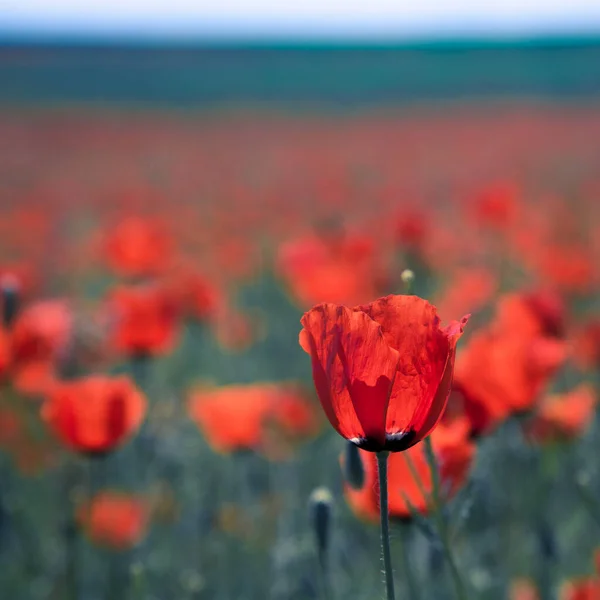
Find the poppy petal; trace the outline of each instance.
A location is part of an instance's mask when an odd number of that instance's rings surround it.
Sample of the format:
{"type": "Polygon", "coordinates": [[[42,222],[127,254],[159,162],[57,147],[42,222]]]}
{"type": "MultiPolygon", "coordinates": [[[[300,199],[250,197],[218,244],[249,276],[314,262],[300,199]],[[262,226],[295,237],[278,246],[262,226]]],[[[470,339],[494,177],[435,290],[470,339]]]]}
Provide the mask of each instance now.
{"type": "Polygon", "coordinates": [[[367,305],[360,306],[354,309],[362,311],[380,324],[386,341],[399,352],[400,359],[387,413],[386,430],[389,437],[406,436],[405,442],[411,445],[422,439],[410,434],[423,431],[424,424],[428,427],[431,420],[435,426],[439,417],[438,411],[443,410],[449,389],[441,390],[438,398],[437,393],[448,366],[448,386],[452,376],[453,360],[449,362],[449,354],[453,349],[462,327],[461,323],[452,324],[447,331],[440,328],[440,321],[435,307],[428,302],[416,296],[387,296],[367,305]]]}
{"type": "Polygon", "coordinates": [[[320,304],[304,315],[301,321],[304,327],[300,340],[302,347],[310,353],[312,359],[313,375],[318,396],[331,423],[342,436],[354,440],[372,440],[382,445],[385,441],[385,420],[390,392],[394,379],[399,358],[398,352],[387,344],[382,334],[380,326],[365,314],[348,308],[331,304],[320,304]]]}

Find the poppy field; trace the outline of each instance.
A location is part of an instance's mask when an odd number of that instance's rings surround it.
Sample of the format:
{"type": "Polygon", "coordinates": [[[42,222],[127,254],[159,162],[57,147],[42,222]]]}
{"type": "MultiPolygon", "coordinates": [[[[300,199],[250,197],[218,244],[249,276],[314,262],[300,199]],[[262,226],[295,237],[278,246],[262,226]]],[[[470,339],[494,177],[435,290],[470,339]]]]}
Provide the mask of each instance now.
{"type": "Polygon", "coordinates": [[[397,599],[600,600],[600,419],[597,408],[600,378],[600,109],[596,103],[497,102],[331,112],[243,109],[174,111],[163,108],[3,107],[0,118],[0,598],[14,600],[366,600],[389,597],[392,578],[397,599]],[[381,555],[379,478],[382,456],[386,459],[390,554],[381,555]]]}

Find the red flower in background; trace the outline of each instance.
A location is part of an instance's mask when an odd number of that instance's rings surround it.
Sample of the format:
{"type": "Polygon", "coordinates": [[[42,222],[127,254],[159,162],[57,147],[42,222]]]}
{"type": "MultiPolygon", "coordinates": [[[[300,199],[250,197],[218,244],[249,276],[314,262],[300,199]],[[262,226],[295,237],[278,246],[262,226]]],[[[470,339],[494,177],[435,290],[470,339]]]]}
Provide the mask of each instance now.
{"type": "Polygon", "coordinates": [[[116,349],[123,354],[131,356],[153,356],[167,353],[173,348],[178,330],[178,307],[169,293],[163,288],[153,285],[121,287],[114,288],[109,299],[109,306],[114,314],[113,342],[116,349]]]}
{"type": "Polygon", "coordinates": [[[498,228],[506,228],[515,222],[519,210],[521,191],[517,182],[508,180],[495,182],[486,186],[477,193],[473,200],[473,213],[477,221],[498,228]]]}
{"type": "Polygon", "coordinates": [[[455,392],[450,403],[459,403],[471,422],[474,435],[488,432],[513,413],[521,413],[533,408],[545,386],[566,359],[567,347],[563,341],[554,337],[560,322],[553,311],[542,310],[529,296],[509,295],[499,301],[496,317],[488,327],[479,330],[472,336],[457,358],[455,370],[455,392]]]}
{"type": "Polygon", "coordinates": [[[600,579],[596,578],[569,581],[563,585],[560,595],[560,600],[600,600],[600,579]]]}
{"type": "Polygon", "coordinates": [[[140,426],[144,419],[146,411],[146,399],[129,378],[124,376],[114,377],[99,375],[94,375],[66,382],[57,383],[44,403],[42,409],[42,418],[63,444],[75,451],[93,455],[109,452],[126,441],[140,426]]]}
{"type": "Polygon", "coordinates": [[[17,317],[9,333],[10,353],[10,366],[14,388],[23,393],[35,395],[46,393],[56,380],[56,367],[68,345],[72,332],[73,316],[68,304],[61,300],[37,301],[23,309],[17,317]]]}
{"type": "Polygon", "coordinates": [[[188,405],[190,416],[197,424],[204,434],[208,442],[216,451],[227,453],[243,450],[256,450],[265,452],[270,456],[279,449],[270,445],[274,440],[269,431],[270,425],[289,438],[303,438],[312,435],[318,427],[318,419],[314,408],[300,388],[295,385],[287,383],[255,383],[223,386],[196,390],[192,393],[188,405]]]}
{"type": "Polygon", "coordinates": [[[536,259],[536,266],[543,278],[551,284],[564,291],[581,294],[590,293],[596,274],[594,259],[587,246],[579,244],[581,242],[559,243],[549,240],[539,249],[536,259]]]}
{"type": "Polygon", "coordinates": [[[560,600],[600,600],[600,570],[599,549],[594,552],[593,558],[595,570],[595,575],[585,578],[581,578],[569,581],[562,586],[560,594],[560,600]]]}
{"type": "Polygon", "coordinates": [[[431,217],[420,211],[414,210],[407,210],[398,215],[395,222],[394,233],[394,237],[397,244],[403,248],[418,252],[422,250],[429,237],[430,231],[430,221],[431,217]]]}
{"type": "Polygon", "coordinates": [[[278,251],[278,271],[284,279],[295,299],[303,306],[309,306],[322,301],[337,303],[353,303],[373,296],[376,288],[378,271],[376,267],[373,244],[370,239],[357,236],[330,237],[325,238],[308,237],[284,244],[278,251]]]}
{"type": "Polygon", "coordinates": [[[146,502],[140,498],[117,491],[103,491],[78,508],[78,521],[91,541],[101,546],[116,550],[125,550],[133,547],[142,539],[146,532],[150,516],[150,511],[146,502]]]}
{"type": "Polygon", "coordinates": [[[4,379],[9,372],[10,360],[10,340],[8,334],[0,327],[0,380],[4,379]]]}
{"type": "MultiPolygon", "coordinates": [[[[389,511],[391,517],[406,519],[411,517],[411,506],[420,513],[425,514],[429,511],[428,499],[422,494],[430,495],[433,489],[430,469],[428,465],[423,445],[410,447],[405,453],[391,454],[388,461],[389,511]]],[[[475,455],[476,447],[467,437],[469,430],[468,423],[455,421],[451,426],[441,424],[431,433],[431,440],[440,470],[440,478],[449,498],[456,494],[465,482],[475,455]]],[[[344,489],[346,497],[353,511],[358,515],[369,520],[375,521],[379,519],[379,495],[377,491],[377,463],[375,454],[361,450],[360,454],[365,471],[365,480],[363,486],[357,490],[348,485],[344,489]]]]}
{"type": "Polygon", "coordinates": [[[323,408],[331,424],[341,436],[370,451],[401,451],[415,445],[432,431],[444,411],[451,387],[456,344],[469,317],[442,329],[434,306],[415,296],[387,296],[367,305],[350,308],[328,304],[317,305],[303,316],[299,343],[311,357],[314,383],[323,408]]]}
{"type": "Polygon", "coordinates": [[[532,438],[541,443],[564,440],[570,440],[582,435],[591,424],[597,403],[597,398],[592,386],[583,384],[563,395],[552,395],[543,400],[540,404],[527,431],[532,438]]]}
{"type": "Polygon", "coordinates": [[[447,315],[460,314],[468,310],[474,313],[484,307],[497,292],[499,282],[490,270],[483,268],[458,268],[450,274],[448,284],[436,298],[435,304],[443,318],[447,315]]]}
{"type": "Polygon", "coordinates": [[[202,321],[212,319],[223,302],[223,294],[217,286],[191,265],[183,265],[176,269],[164,284],[180,308],[182,313],[202,321]]]}
{"type": "Polygon", "coordinates": [[[132,277],[152,275],[163,272],[170,265],[173,258],[173,241],[166,231],[163,224],[158,220],[140,217],[130,217],[122,220],[113,228],[105,234],[103,242],[106,263],[119,275],[132,277]]]}
{"type": "Polygon", "coordinates": [[[561,339],[565,336],[566,309],[561,297],[557,294],[546,290],[531,292],[506,294],[497,301],[495,320],[496,328],[516,329],[524,336],[544,336],[561,339]]]}

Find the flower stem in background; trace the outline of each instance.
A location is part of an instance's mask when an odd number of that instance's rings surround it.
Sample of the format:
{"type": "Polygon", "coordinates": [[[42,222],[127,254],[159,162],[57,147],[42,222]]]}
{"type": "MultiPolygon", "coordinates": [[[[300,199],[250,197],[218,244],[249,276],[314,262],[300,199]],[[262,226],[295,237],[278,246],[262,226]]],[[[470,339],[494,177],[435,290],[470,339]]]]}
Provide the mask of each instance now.
{"type": "Polygon", "coordinates": [[[440,488],[439,474],[430,436],[424,440],[427,460],[431,472],[432,480],[432,492],[431,497],[433,513],[438,527],[438,532],[446,560],[449,566],[454,585],[456,598],[459,600],[468,600],[467,592],[459,571],[451,548],[449,532],[446,520],[443,515],[440,488]]]}
{"type": "Polygon", "coordinates": [[[381,541],[384,567],[384,572],[386,587],[387,600],[395,600],[393,574],[392,570],[390,546],[389,524],[388,503],[388,491],[387,468],[389,453],[388,451],[377,452],[380,495],[381,541]]]}

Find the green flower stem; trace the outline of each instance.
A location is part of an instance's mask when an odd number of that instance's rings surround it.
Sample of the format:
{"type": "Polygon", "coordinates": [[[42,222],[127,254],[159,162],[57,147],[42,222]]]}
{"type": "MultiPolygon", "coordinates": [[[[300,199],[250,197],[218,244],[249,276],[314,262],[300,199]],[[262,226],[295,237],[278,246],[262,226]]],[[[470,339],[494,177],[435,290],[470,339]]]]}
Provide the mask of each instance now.
{"type": "Polygon", "coordinates": [[[430,437],[428,437],[424,440],[427,461],[431,472],[432,482],[432,492],[431,496],[433,515],[437,524],[439,537],[443,548],[444,554],[450,569],[457,600],[467,600],[468,597],[465,586],[455,561],[450,542],[449,528],[443,514],[440,490],[440,486],[439,473],[430,437]]]}
{"type": "Polygon", "coordinates": [[[319,547],[318,552],[318,572],[319,586],[323,600],[330,600],[332,597],[330,584],[327,558],[327,554],[325,550],[319,547]]]}
{"type": "Polygon", "coordinates": [[[395,600],[393,576],[391,561],[388,506],[388,492],[387,469],[387,464],[389,452],[386,451],[377,453],[378,473],[379,477],[380,499],[381,537],[382,550],[384,565],[384,571],[386,586],[387,600],[395,600]]]}

